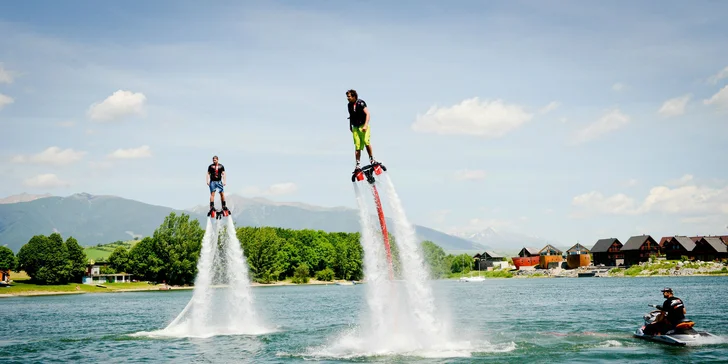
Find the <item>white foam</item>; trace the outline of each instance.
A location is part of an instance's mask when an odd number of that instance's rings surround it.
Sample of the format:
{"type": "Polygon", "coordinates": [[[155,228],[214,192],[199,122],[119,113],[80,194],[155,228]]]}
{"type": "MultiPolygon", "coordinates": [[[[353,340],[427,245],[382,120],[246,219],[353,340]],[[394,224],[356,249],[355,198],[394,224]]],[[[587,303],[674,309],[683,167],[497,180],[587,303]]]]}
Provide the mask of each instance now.
{"type": "MultiPolygon", "coordinates": [[[[327,343],[308,349],[303,356],[318,358],[349,358],[391,355],[429,358],[468,357],[477,352],[499,352],[515,350],[515,342],[494,345],[485,340],[474,339],[471,334],[465,339],[458,339],[451,334],[448,316],[441,308],[438,312],[428,275],[428,271],[413,226],[409,223],[392,183],[384,173],[378,178],[384,181],[385,194],[381,200],[388,199],[393,215],[395,240],[398,248],[403,280],[389,280],[388,266],[384,249],[381,228],[372,216],[376,214],[369,191],[364,183],[355,183],[354,187],[360,215],[361,241],[364,252],[364,271],[366,283],[366,300],[369,310],[362,316],[360,325],[337,335],[327,343]]],[[[381,182],[374,185],[382,187],[381,182]]]]}
{"type": "Polygon", "coordinates": [[[205,338],[220,335],[259,335],[275,331],[268,328],[254,308],[254,302],[248,275],[248,266],[238,239],[232,217],[227,217],[223,220],[216,220],[216,225],[208,218],[197,267],[198,271],[195,280],[192,298],[176,318],[165,329],[154,331],[137,333],[133,336],[168,337],[188,337],[205,338]]]}

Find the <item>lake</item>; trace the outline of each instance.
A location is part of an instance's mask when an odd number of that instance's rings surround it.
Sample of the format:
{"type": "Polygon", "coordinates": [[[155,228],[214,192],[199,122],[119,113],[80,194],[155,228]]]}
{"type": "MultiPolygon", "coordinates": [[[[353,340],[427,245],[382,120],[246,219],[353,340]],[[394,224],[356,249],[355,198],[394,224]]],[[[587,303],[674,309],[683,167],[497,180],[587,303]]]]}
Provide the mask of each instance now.
{"type": "MultiPolygon", "coordinates": [[[[643,363],[686,362],[724,362],[728,355],[728,277],[676,277],[594,278],[570,278],[490,279],[483,282],[463,282],[444,280],[430,282],[436,300],[438,324],[446,323],[450,328],[450,336],[437,343],[403,353],[389,353],[381,347],[392,348],[399,344],[357,334],[357,327],[366,320],[367,304],[366,284],[351,286],[284,286],[251,288],[260,319],[273,331],[258,335],[223,335],[199,338],[181,337],[161,337],[145,334],[165,328],[185,307],[192,296],[192,290],[162,291],[0,298],[0,362],[180,362],[228,363],[309,362],[467,363],[476,362],[520,363],[540,361],[554,362],[606,363],[630,361],[643,363]],[[696,322],[696,329],[709,331],[722,337],[718,341],[694,347],[674,347],[637,340],[630,335],[642,321],[642,315],[651,310],[648,304],[662,304],[660,288],[670,286],[686,304],[688,316],[696,322]]],[[[411,329],[405,322],[392,325],[392,331],[411,329]]]]}

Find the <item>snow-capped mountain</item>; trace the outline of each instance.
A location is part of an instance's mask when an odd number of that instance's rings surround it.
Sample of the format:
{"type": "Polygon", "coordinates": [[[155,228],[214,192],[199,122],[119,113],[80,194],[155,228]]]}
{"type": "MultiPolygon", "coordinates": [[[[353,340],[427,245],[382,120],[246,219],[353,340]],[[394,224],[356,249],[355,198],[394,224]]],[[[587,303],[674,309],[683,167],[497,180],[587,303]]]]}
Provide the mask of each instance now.
{"type": "Polygon", "coordinates": [[[519,233],[500,230],[496,230],[493,228],[489,227],[483,230],[474,232],[452,232],[449,234],[458,237],[478,243],[489,247],[496,252],[505,253],[510,253],[517,252],[524,247],[532,247],[538,249],[550,244],[558,248],[563,248],[563,244],[553,240],[519,233]]]}

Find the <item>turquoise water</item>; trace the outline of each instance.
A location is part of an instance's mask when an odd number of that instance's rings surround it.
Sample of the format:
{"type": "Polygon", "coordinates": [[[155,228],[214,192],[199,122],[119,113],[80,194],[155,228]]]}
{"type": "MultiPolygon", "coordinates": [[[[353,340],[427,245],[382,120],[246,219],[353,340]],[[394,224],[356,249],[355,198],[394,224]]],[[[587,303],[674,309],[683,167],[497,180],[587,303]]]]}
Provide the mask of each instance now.
{"type": "Polygon", "coordinates": [[[274,328],[274,332],[256,336],[215,336],[207,338],[159,338],[137,333],[163,329],[183,310],[193,291],[163,291],[0,298],[0,363],[57,362],[190,362],[219,363],[326,362],[451,363],[496,362],[502,363],[555,362],[603,363],[621,361],[646,363],[681,362],[725,362],[728,357],[728,277],[652,277],[639,278],[492,279],[481,282],[433,281],[433,286],[441,319],[450,322],[459,344],[446,351],[424,349],[403,355],[378,355],[364,343],[350,343],[349,351],[341,350],[340,338],[359,324],[366,309],[365,286],[297,286],[252,288],[256,305],[265,322],[274,328]],[[651,309],[647,304],[661,304],[662,298],[659,289],[669,285],[686,303],[689,317],[696,321],[696,328],[722,336],[718,342],[691,347],[678,348],[632,339],[631,332],[642,323],[642,315],[651,309]]]}

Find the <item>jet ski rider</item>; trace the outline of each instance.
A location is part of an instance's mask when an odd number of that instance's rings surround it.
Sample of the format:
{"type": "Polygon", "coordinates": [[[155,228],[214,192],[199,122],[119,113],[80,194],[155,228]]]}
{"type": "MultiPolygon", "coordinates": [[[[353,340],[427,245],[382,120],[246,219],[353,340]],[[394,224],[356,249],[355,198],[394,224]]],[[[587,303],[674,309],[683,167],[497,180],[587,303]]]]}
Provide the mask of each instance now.
{"type": "Polygon", "coordinates": [[[686,310],[683,301],[679,298],[674,296],[671,288],[666,287],[661,290],[665,299],[665,300],[661,306],[656,307],[662,311],[661,314],[654,323],[647,325],[643,331],[648,335],[654,335],[657,333],[665,333],[675,328],[677,324],[681,322],[685,318],[686,310]]]}

